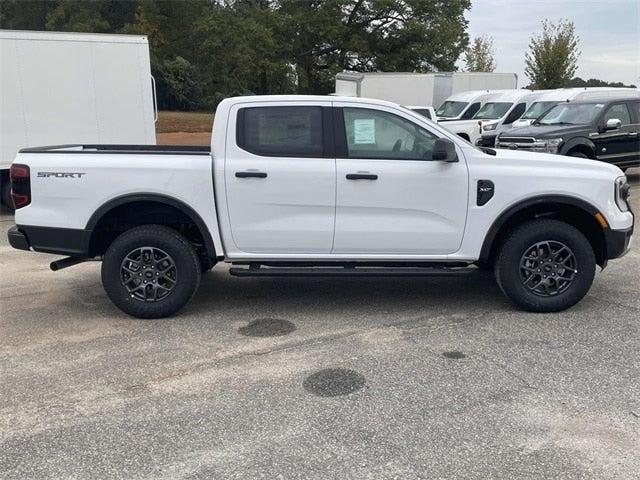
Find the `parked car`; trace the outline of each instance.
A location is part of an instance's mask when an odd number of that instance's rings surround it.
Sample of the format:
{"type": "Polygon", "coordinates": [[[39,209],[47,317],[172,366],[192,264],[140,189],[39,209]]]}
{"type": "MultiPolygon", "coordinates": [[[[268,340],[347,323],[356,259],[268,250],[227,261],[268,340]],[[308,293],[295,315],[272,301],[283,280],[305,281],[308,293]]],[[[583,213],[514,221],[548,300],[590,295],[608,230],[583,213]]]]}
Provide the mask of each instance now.
{"type": "Polygon", "coordinates": [[[212,149],[193,147],[84,145],[22,149],[11,168],[16,225],[8,231],[9,243],[15,248],[70,256],[51,264],[54,270],[90,259],[102,260],[102,281],[109,298],[126,313],[143,318],[163,317],[179,311],[196,292],[202,273],[220,261],[231,263],[230,274],[240,276],[461,275],[475,271],[474,264],[494,269],[497,281],[505,295],[523,309],[540,312],[558,311],[576,304],[590,288],[597,266],[627,253],[633,232],[633,216],[627,202],[629,187],[619,168],[605,163],[522,151],[478,149],[444,128],[401,106],[380,100],[324,96],[248,96],[222,100],[215,114],[212,149]]]}
{"type": "Polygon", "coordinates": [[[452,132],[474,144],[480,139],[484,126],[491,126],[495,128],[504,124],[510,124],[522,115],[526,109],[527,99],[535,98],[535,94],[529,90],[521,89],[496,93],[487,98],[485,102],[470,120],[460,120],[447,123],[443,125],[452,132]]]}
{"type": "Polygon", "coordinates": [[[335,78],[335,91],[337,95],[382,99],[400,104],[439,105],[449,96],[462,92],[473,90],[509,89],[517,87],[517,75],[513,73],[479,72],[443,72],[427,73],[405,72],[362,72],[344,71],[337,74],[335,78]]]}
{"type": "Polygon", "coordinates": [[[535,120],[548,110],[559,103],[570,101],[579,101],[593,99],[599,99],[632,97],[640,94],[640,90],[633,88],[595,87],[585,87],[583,88],[564,88],[547,91],[533,102],[524,114],[512,124],[512,128],[518,128],[528,126],[535,120]]]}
{"type": "Polygon", "coordinates": [[[551,153],[598,160],[613,164],[623,169],[640,165],[640,96],[633,97],[561,103],[553,107],[533,122],[531,126],[513,129],[498,136],[495,146],[503,148],[551,153]]]}
{"type": "Polygon", "coordinates": [[[435,113],[435,109],[430,106],[418,106],[412,105],[405,107],[423,116],[432,121],[437,122],[437,117],[435,113]]]}
{"type": "Polygon", "coordinates": [[[0,30],[0,56],[2,63],[0,70],[0,177],[3,203],[10,207],[9,167],[19,149],[31,145],[48,145],[77,142],[99,143],[155,144],[156,105],[150,66],[148,41],[146,36],[0,30]]]}
{"type": "Polygon", "coordinates": [[[474,143],[479,146],[490,147],[494,146],[497,135],[504,131],[511,129],[515,123],[519,120],[524,112],[535,102],[549,92],[549,90],[537,90],[523,96],[515,103],[511,106],[508,113],[502,117],[493,121],[480,121],[478,125],[478,129],[480,136],[476,139],[474,143]]]}
{"type": "Polygon", "coordinates": [[[447,122],[459,120],[471,119],[488,99],[492,96],[503,91],[479,90],[474,90],[455,94],[449,97],[440,105],[436,111],[437,118],[439,122],[447,122]]]}

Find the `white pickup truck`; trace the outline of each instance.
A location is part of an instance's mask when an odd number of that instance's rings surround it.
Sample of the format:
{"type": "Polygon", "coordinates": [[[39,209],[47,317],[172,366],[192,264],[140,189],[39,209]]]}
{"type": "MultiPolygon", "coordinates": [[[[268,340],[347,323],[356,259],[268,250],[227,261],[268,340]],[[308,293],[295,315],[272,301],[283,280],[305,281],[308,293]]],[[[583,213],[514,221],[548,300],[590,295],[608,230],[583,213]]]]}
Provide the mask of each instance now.
{"type": "Polygon", "coordinates": [[[317,275],[461,275],[480,268],[494,268],[497,281],[506,296],[523,309],[542,312],[563,310],[577,303],[590,288],[596,269],[629,250],[634,220],[627,202],[629,187],[619,168],[601,162],[543,154],[477,148],[415,112],[385,101],[334,96],[248,96],[223,100],[216,110],[212,148],[82,144],[21,149],[11,168],[16,224],[7,235],[14,248],[68,255],[52,264],[54,270],[90,259],[102,260],[102,281],[108,295],[118,308],[136,317],[155,318],[175,314],[196,293],[202,273],[221,261],[231,263],[230,274],[242,276],[317,275]]]}

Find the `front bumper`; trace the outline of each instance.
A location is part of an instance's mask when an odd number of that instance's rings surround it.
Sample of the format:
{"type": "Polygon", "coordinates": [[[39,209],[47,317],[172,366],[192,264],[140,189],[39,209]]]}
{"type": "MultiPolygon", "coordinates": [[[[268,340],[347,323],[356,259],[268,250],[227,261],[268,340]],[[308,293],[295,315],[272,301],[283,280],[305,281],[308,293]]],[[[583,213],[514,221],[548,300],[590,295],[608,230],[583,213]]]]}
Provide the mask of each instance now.
{"type": "Polygon", "coordinates": [[[633,226],[625,230],[615,230],[607,229],[604,233],[606,245],[606,256],[608,260],[618,258],[624,256],[630,249],[632,243],[633,231],[633,226]]]}

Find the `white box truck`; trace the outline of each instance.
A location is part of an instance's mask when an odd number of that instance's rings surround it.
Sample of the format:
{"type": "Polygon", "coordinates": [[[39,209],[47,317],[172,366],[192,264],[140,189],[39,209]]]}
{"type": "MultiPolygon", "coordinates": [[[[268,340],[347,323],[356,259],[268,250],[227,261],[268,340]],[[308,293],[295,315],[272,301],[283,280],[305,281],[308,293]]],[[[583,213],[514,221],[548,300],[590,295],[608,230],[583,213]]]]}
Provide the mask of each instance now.
{"type": "Polygon", "coordinates": [[[156,101],[150,67],[148,40],[146,36],[0,30],[0,170],[3,203],[10,205],[8,169],[19,149],[27,146],[73,143],[81,138],[83,142],[101,144],[155,144],[156,101]]]}
{"type": "Polygon", "coordinates": [[[445,99],[454,94],[471,90],[489,90],[512,89],[517,88],[517,75],[513,73],[451,72],[422,73],[400,72],[379,72],[363,73],[348,71],[337,73],[335,81],[335,93],[339,95],[380,99],[389,101],[403,105],[411,105],[439,107],[445,99]]]}

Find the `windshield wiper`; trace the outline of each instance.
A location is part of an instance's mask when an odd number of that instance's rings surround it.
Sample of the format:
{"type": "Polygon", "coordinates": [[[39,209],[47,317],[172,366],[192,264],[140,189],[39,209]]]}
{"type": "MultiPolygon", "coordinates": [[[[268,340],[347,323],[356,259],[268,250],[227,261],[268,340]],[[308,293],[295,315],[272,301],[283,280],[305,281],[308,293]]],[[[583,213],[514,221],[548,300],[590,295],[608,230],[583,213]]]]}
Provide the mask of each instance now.
{"type": "Polygon", "coordinates": [[[563,121],[561,122],[546,123],[538,122],[538,124],[543,125],[575,125],[574,123],[566,122],[563,121]]]}

